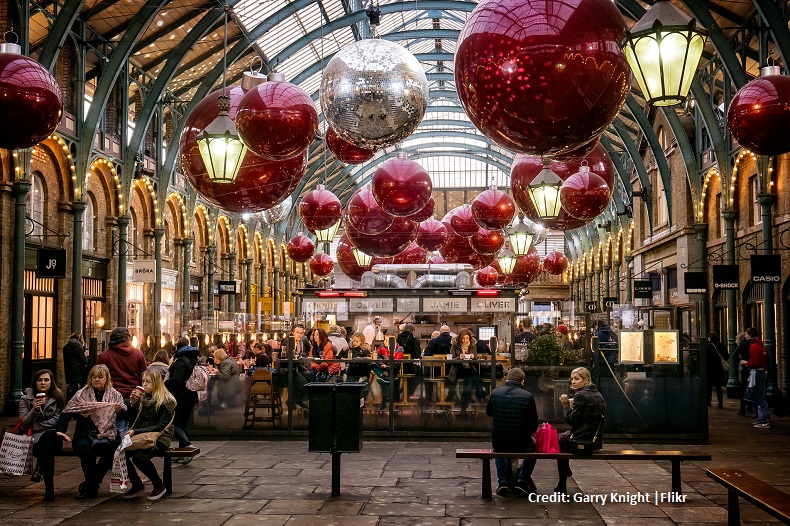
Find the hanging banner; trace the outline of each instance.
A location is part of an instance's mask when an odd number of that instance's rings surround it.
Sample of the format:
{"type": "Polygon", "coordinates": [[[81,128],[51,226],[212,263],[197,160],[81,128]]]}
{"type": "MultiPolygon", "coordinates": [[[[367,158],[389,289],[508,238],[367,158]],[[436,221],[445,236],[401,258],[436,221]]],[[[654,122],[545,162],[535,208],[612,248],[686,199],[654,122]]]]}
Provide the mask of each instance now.
{"type": "Polygon", "coordinates": [[[752,255],[750,259],[751,265],[751,279],[755,282],[781,282],[781,264],[779,255],[752,255]]]}
{"type": "Polygon", "coordinates": [[[603,303],[604,311],[608,312],[619,308],[620,306],[619,301],[617,297],[603,297],[603,303]]]}
{"type": "Polygon", "coordinates": [[[589,302],[585,302],[585,311],[588,313],[594,314],[599,312],[599,306],[597,301],[587,301],[589,302]]]}
{"type": "Polygon", "coordinates": [[[133,261],[133,281],[139,283],[154,283],[156,280],[156,261],[152,259],[138,260],[133,261]]]}
{"type": "Polygon", "coordinates": [[[633,297],[636,299],[652,299],[652,284],[651,280],[633,280],[633,297]]]}
{"type": "Polygon", "coordinates": [[[739,290],[739,265],[713,265],[713,270],[712,274],[713,278],[713,287],[715,290],[722,289],[730,289],[739,290]]]}
{"type": "Polygon", "coordinates": [[[62,249],[39,249],[37,252],[37,262],[36,275],[40,278],[66,278],[66,250],[62,249]]]}
{"type": "Polygon", "coordinates": [[[707,272],[684,272],[684,286],[686,294],[707,294],[707,272]]]}
{"type": "Polygon", "coordinates": [[[235,280],[231,281],[218,281],[218,294],[236,294],[237,292],[236,286],[237,282],[235,280]]]}

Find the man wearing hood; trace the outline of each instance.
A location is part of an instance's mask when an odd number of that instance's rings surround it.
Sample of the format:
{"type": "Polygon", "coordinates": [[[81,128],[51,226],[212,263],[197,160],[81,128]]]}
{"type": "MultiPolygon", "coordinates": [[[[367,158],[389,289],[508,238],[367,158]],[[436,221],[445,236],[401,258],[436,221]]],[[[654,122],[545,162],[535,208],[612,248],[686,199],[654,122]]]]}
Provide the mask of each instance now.
{"type": "Polygon", "coordinates": [[[111,375],[113,386],[123,397],[128,408],[130,396],[135,387],[142,384],[142,375],[147,369],[146,361],[142,352],[131,345],[130,341],[131,336],[127,327],[117,327],[110,333],[109,346],[97,358],[96,363],[107,365],[111,375]]]}
{"type": "Polygon", "coordinates": [[[763,342],[760,338],[760,331],[752,326],[745,331],[750,342],[749,351],[749,360],[740,360],[740,365],[748,367],[750,371],[749,382],[744,398],[751,401],[756,408],[758,419],[754,426],[757,428],[770,428],[769,407],[766,397],[767,381],[767,352],[763,342]]]}
{"type": "MultiPolygon", "coordinates": [[[[193,410],[198,401],[198,393],[187,388],[186,383],[191,376],[197,363],[199,352],[197,348],[190,346],[187,338],[181,337],[176,344],[177,349],[174,360],[169,369],[168,378],[165,382],[165,386],[174,397],[177,403],[174,413],[173,423],[174,427],[174,437],[179,441],[179,448],[194,448],[187,433],[193,410]]],[[[181,459],[181,463],[188,463],[193,458],[188,457],[181,459]]]]}

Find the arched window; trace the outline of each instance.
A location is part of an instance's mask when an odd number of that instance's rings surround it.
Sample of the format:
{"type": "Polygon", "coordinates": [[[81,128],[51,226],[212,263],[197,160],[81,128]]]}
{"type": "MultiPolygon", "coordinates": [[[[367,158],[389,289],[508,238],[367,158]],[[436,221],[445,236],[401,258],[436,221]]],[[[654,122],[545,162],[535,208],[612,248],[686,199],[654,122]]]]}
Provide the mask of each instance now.
{"type": "Polygon", "coordinates": [[[83,216],[83,230],[82,247],[83,251],[91,251],[95,250],[95,226],[96,220],[95,213],[95,209],[92,196],[88,194],[86,201],[86,207],[83,216]]]}
{"type": "Polygon", "coordinates": [[[26,199],[26,215],[31,218],[34,222],[33,228],[31,234],[33,236],[43,236],[44,210],[44,184],[42,176],[38,173],[31,174],[31,186],[26,199]]]}

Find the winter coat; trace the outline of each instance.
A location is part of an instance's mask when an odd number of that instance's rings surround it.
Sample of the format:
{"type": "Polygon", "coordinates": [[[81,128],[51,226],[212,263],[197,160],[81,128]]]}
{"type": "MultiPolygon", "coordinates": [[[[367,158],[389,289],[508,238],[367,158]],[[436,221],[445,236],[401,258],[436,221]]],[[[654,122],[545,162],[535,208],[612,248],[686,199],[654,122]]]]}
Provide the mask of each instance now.
{"type": "Polygon", "coordinates": [[[24,418],[20,427],[23,432],[25,432],[32,427],[32,436],[35,444],[37,443],[42,434],[49,429],[54,429],[60,417],[62,410],[58,405],[56,399],[52,397],[47,398],[41,412],[37,412],[33,410],[35,402],[35,394],[31,388],[26,388],[24,395],[20,398],[19,405],[19,415],[24,418]]]}
{"type": "MultiPolygon", "coordinates": [[[[323,361],[319,362],[314,362],[310,364],[312,369],[315,371],[323,371],[328,370],[329,374],[334,375],[339,374],[341,370],[340,363],[336,362],[326,362],[323,361]]],[[[335,358],[332,342],[328,342],[321,351],[320,360],[334,360],[335,358]]],[[[319,347],[314,347],[314,353],[319,347]]]]}
{"type": "Polygon", "coordinates": [[[538,416],[535,401],[533,395],[524,389],[520,382],[512,381],[507,381],[505,385],[494,390],[491,395],[486,407],[486,414],[492,417],[491,430],[492,446],[495,451],[504,452],[519,452],[528,451],[531,446],[531,438],[538,427],[538,416]]]}
{"type": "Polygon", "coordinates": [[[767,369],[768,366],[767,361],[767,352],[763,342],[760,338],[755,338],[748,340],[750,341],[749,352],[749,359],[746,366],[752,369],[767,369]]]}
{"type": "MultiPolygon", "coordinates": [[[[346,373],[348,377],[358,377],[363,378],[366,380],[369,378],[371,370],[370,365],[365,363],[353,363],[348,364],[346,373]]],[[[349,351],[351,359],[358,358],[370,358],[370,347],[366,344],[362,344],[362,347],[350,347],[349,351]]]]}
{"type": "Polygon", "coordinates": [[[70,385],[74,384],[85,385],[88,373],[88,360],[85,354],[85,349],[83,343],[79,340],[75,338],[70,338],[63,349],[63,358],[66,383],[70,385]]]}
{"type": "Polygon", "coordinates": [[[715,345],[712,343],[708,343],[706,347],[707,370],[708,382],[712,385],[720,386],[725,384],[725,377],[722,363],[722,359],[728,360],[727,352],[721,344],[715,345]]]}
{"type": "Polygon", "coordinates": [[[169,399],[162,403],[158,410],[154,401],[149,394],[144,394],[137,403],[130,408],[129,417],[130,421],[133,422],[131,429],[137,434],[149,432],[159,432],[161,433],[157,440],[157,444],[162,444],[167,448],[172,440],[174,432],[174,428],[172,422],[176,405],[175,400],[169,399]]]}
{"type": "Polygon", "coordinates": [[[564,406],[563,410],[566,421],[572,427],[571,432],[574,439],[583,441],[592,440],[604,414],[605,414],[606,406],[604,399],[594,384],[589,384],[576,392],[573,398],[573,407],[564,406]]]}
{"type": "Polygon", "coordinates": [[[98,356],[96,363],[106,365],[110,371],[113,387],[127,400],[130,396],[135,387],[142,384],[142,374],[147,370],[147,366],[144,355],[140,350],[133,347],[129,341],[114,342],[98,356]]]}
{"type": "Polygon", "coordinates": [[[336,357],[341,357],[341,352],[348,349],[349,345],[345,338],[341,334],[334,332],[328,334],[329,339],[333,345],[333,352],[336,357]]]}
{"type": "Polygon", "coordinates": [[[449,333],[441,333],[440,335],[430,341],[426,346],[424,354],[426,356],[444,356],[451,353],[451,345],[452,339],[449,333]]]}
{"type": "Polygon", "coordinates": [[[403,349],[404,354],[410,355],[411,359],[418,359],[421,355],[421,350],[419,341],[412,332],[404,330],[397,335],[397,344],[400,345],[403,349]]]}
{"type": "Polygon", "coordinates": [[[181,348],[176,354],[176,360],[170,365],[168,380],[165,382],[165,386],[174,397],[178,405],[184,407],[193,407],[198,401],[198,396],[197,392],[187,389],[186,383],[192,374],[196,365],[199,352],[196,348],[189,346],[181,348]]]}

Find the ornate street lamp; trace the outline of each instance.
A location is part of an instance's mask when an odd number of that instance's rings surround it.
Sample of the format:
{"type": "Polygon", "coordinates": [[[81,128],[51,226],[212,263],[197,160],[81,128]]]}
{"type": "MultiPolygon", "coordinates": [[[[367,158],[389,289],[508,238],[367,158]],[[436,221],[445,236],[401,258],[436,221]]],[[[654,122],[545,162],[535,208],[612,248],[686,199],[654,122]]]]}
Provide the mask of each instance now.
{"type": "Polygon", "coordinates": [[[497,257],[497,259],[500,269],[504,275],[508,275],[512,273],[516,262],[516,257],[510,247],[506,244],[497,257]]]}
{"type": "Polygon", "coordinates": [[[561,209],[560,198],[559,194],[563,183],[562,179],[553,171],[549,167],[549,159],[544,159],[543,164],[543,168],[528,186],[528,191],[530,198],[539,218],[545,220],[553,220],[557,218],[561,209]]]}
{"type": "Polygon", "coordinates": [[[655,106],[669,106],[684,103],[705,44],[707,34],[696,23],[695,19],[689,17],[667,0],[658,0],[626,34],[626,39],[621,46],[647,102],[655,106]]]}
{"type": "Polygon", "coordinates": [[[515,256],[523,256],[527,254],[533,243],[535,234],[531,228],[525,223],[523,213],[519,213],[519,218],[521,220],[508,230],[508,234],[512,250],[515,256]]]}

